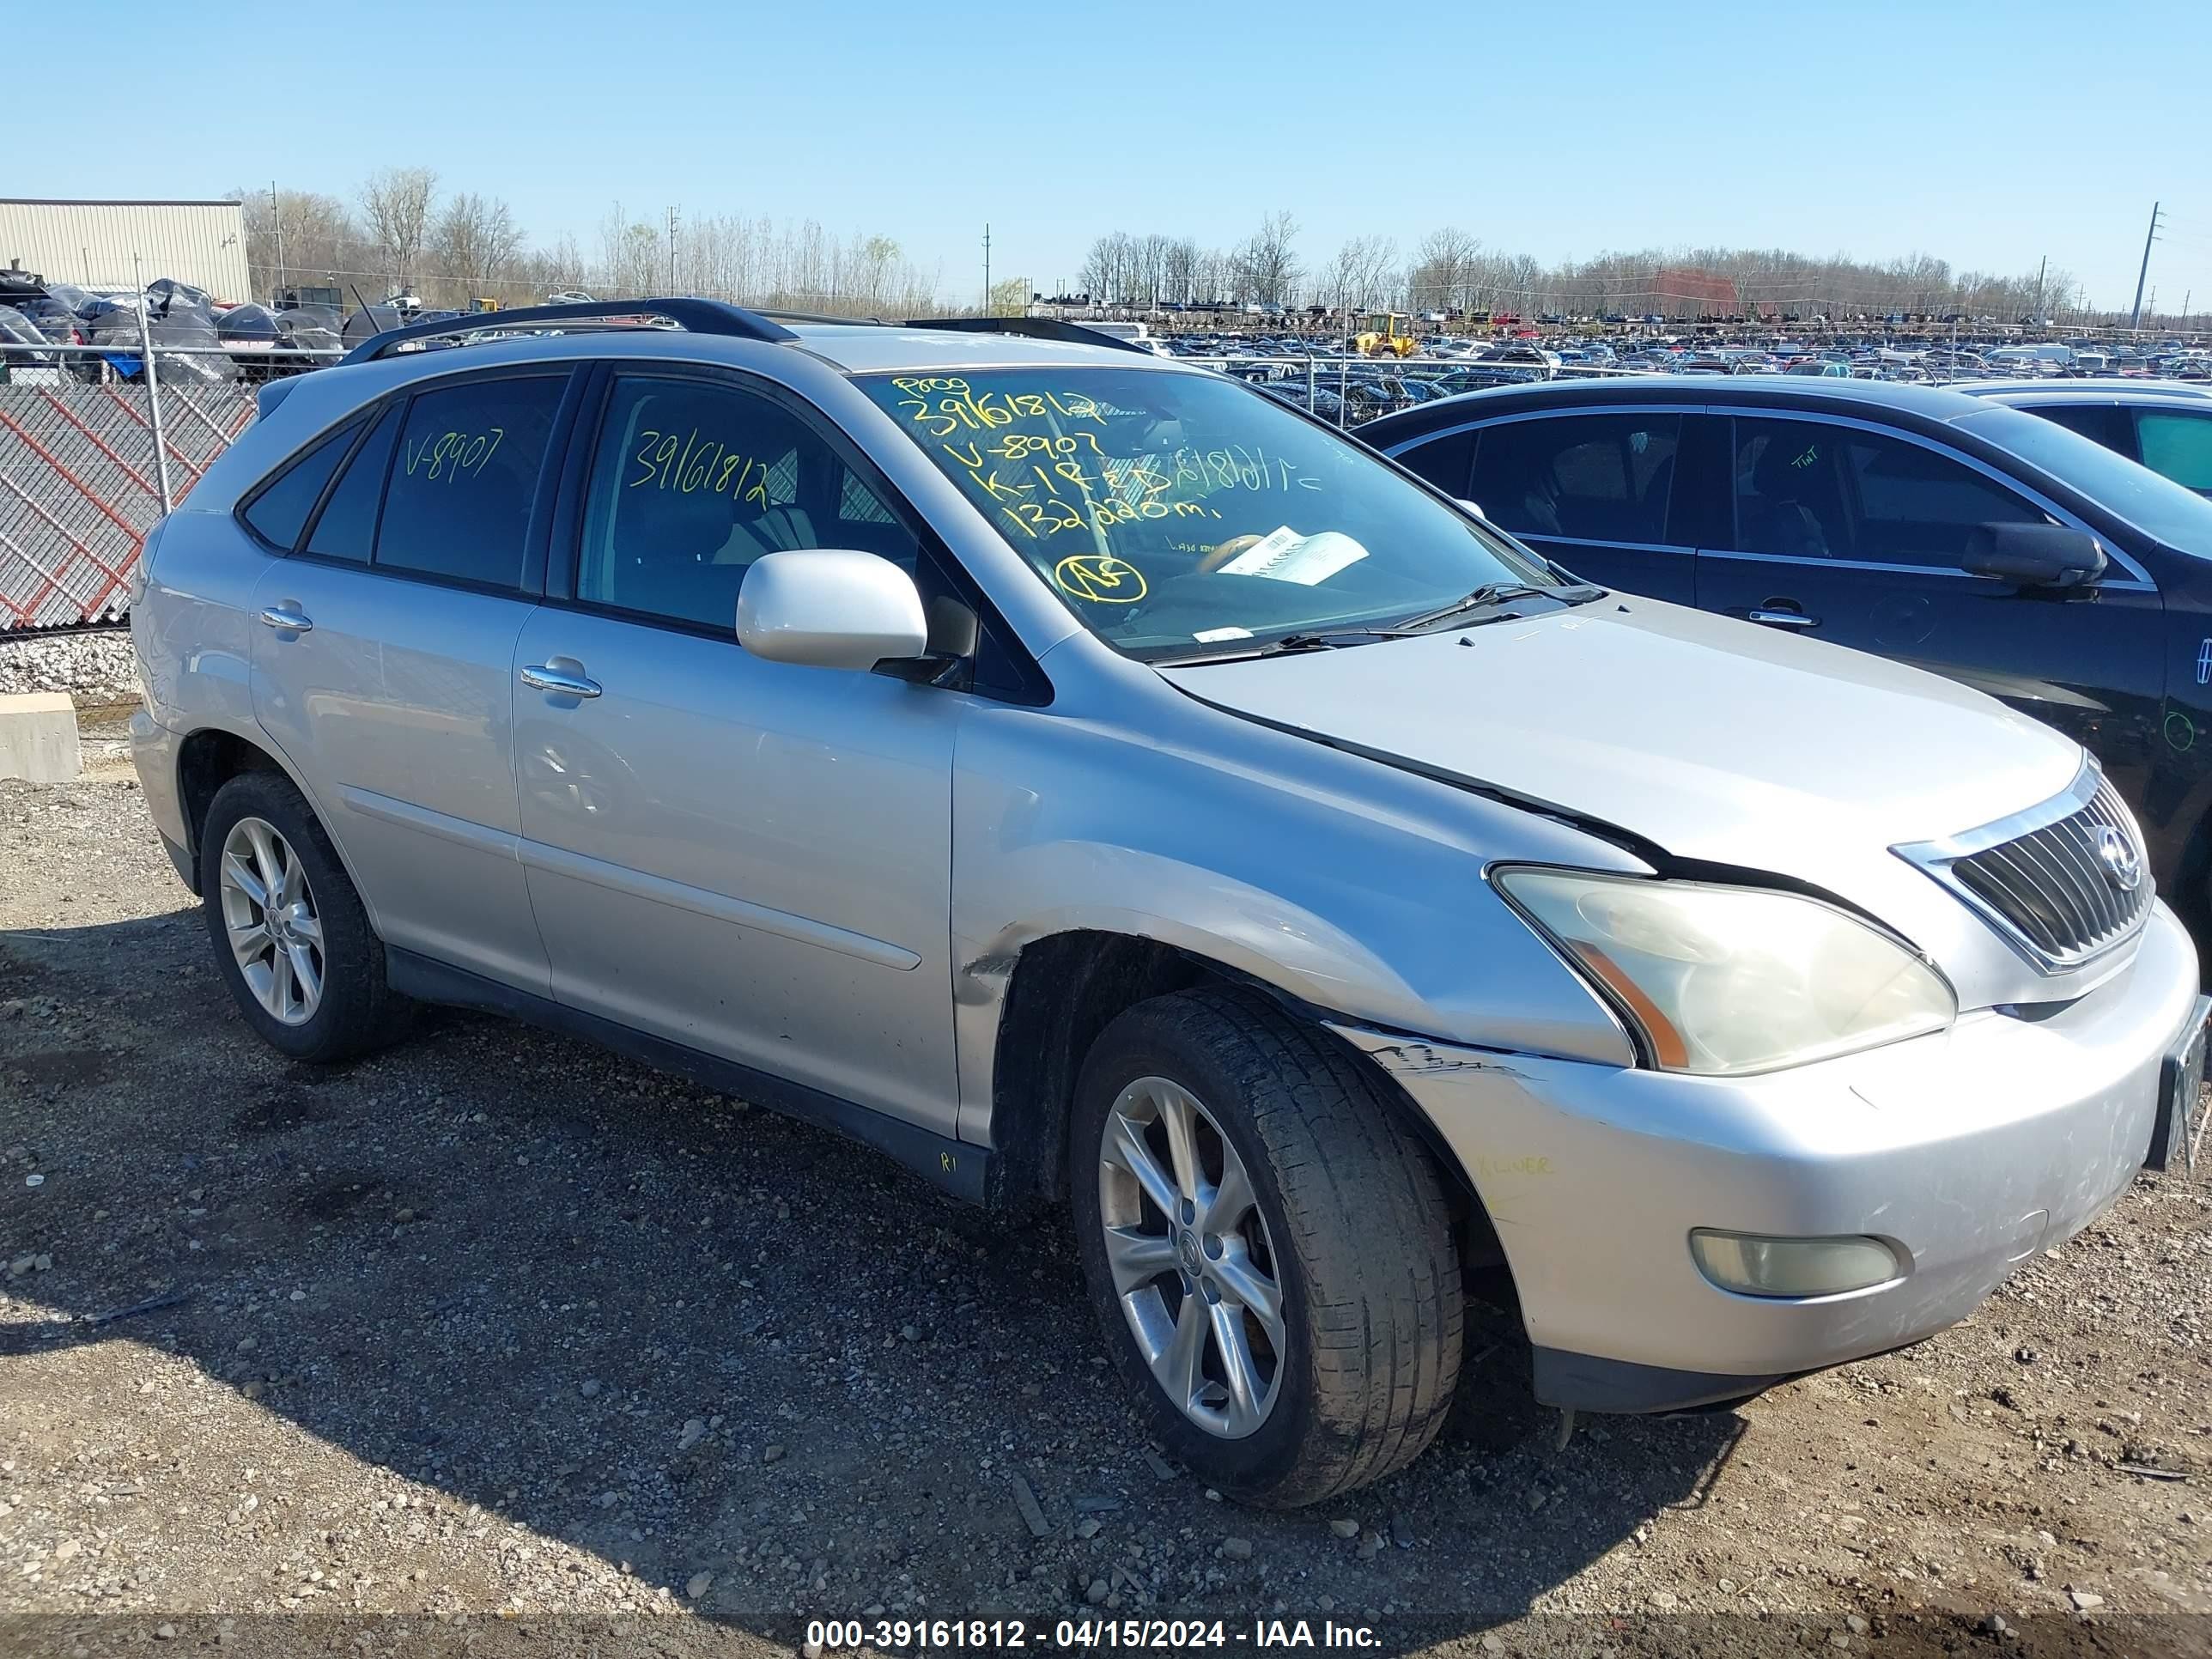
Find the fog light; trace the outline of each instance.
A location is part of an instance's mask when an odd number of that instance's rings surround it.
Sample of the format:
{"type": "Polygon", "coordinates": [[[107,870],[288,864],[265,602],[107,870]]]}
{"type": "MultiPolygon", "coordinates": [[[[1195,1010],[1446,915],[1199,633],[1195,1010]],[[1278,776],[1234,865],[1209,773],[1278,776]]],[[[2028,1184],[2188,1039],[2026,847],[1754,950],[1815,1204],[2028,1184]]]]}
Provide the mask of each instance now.
{"type": "Polygon", "coordinates": [[[1838,1294],[1881,1284],[1899,1277],[1902,1267],[1893,1249],[1879,1239],[1864,1237],[1789,1238],[1693,1230],[1690,1236],[1691,1251],[1702,1273],[1715,1285],[1736,1293],[1771,1297],[1806,1297],[1838,1294]]]}

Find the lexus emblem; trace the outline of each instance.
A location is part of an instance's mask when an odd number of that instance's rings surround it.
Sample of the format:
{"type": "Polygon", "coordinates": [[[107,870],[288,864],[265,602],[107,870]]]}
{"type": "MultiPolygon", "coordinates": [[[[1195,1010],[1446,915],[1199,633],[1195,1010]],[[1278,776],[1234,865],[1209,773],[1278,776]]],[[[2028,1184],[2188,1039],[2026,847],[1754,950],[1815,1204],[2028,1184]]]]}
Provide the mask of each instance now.
{"type": "Polygon", "coordinates": [[[2106,826],[2100,829],[2095,838],[2097,856],[2107,881],[2122,892],[2132,892],[2139,887],[2142,874],[2140,856],[2124,835],[2116,828],[2106,826]]]}

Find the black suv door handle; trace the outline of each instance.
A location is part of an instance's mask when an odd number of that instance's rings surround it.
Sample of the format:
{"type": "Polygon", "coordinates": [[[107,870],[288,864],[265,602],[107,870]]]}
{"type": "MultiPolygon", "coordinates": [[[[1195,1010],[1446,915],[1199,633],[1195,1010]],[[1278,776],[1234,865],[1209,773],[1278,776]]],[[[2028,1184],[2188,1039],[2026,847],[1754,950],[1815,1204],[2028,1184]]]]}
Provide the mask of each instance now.
{"type": "Polygon", "coordinates": [[[1807,616],[1801,611],[1760,608],[1753,608],[1741,614],[1753,623],[1799,629],[1810,629],[1819,626],[1819,619],[1807,616]]]}

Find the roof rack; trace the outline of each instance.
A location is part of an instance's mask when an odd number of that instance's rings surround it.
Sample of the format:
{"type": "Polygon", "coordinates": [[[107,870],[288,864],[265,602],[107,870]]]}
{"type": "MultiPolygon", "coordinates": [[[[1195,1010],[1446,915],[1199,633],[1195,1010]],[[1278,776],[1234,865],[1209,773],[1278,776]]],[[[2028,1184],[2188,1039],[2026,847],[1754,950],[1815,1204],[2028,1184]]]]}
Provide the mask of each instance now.
{"type": "Polygon", "coordinates": [[[1048,318],[988,316],[967,318],[910,319],[904,326],[954,331],[1013,335],[1038,339],[1119,349],[1152,356],[1148,349],[1133,342],[1075,323],[1048,318]]]}
{"type": "Polygon", "coordinates": [[[690,332],[772,342],[789,342],[799,337],[789,330],[759,314],[722,301],[696,298],[664,298],[599,301],[537,307],[462,315],[384,330],[356,347],[342,360],[341,367],[380,360],[404,343],[441,337],[552,326],[606,319],[653,317],[674,322],[690,332]]]}

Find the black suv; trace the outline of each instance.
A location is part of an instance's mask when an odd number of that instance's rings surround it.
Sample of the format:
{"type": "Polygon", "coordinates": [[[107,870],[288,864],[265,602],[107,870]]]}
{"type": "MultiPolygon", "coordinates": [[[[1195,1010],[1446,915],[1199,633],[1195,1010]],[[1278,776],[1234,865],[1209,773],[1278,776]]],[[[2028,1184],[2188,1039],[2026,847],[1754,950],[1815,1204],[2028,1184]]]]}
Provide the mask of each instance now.
{"type": "Polygon", "coordinates": [[[1922,665],[1978,688],[2074,736],[2093,751],[2142,819],[2158,880],[2203,939],[2212,936],[2207,883],[2212,854],[2212,502],[2056,423],[1958,391],[1801,377],[1656,377],[1498,388],[1405,410],[1364,426],[1360,435],[1580,578],[1922,665]]]}

